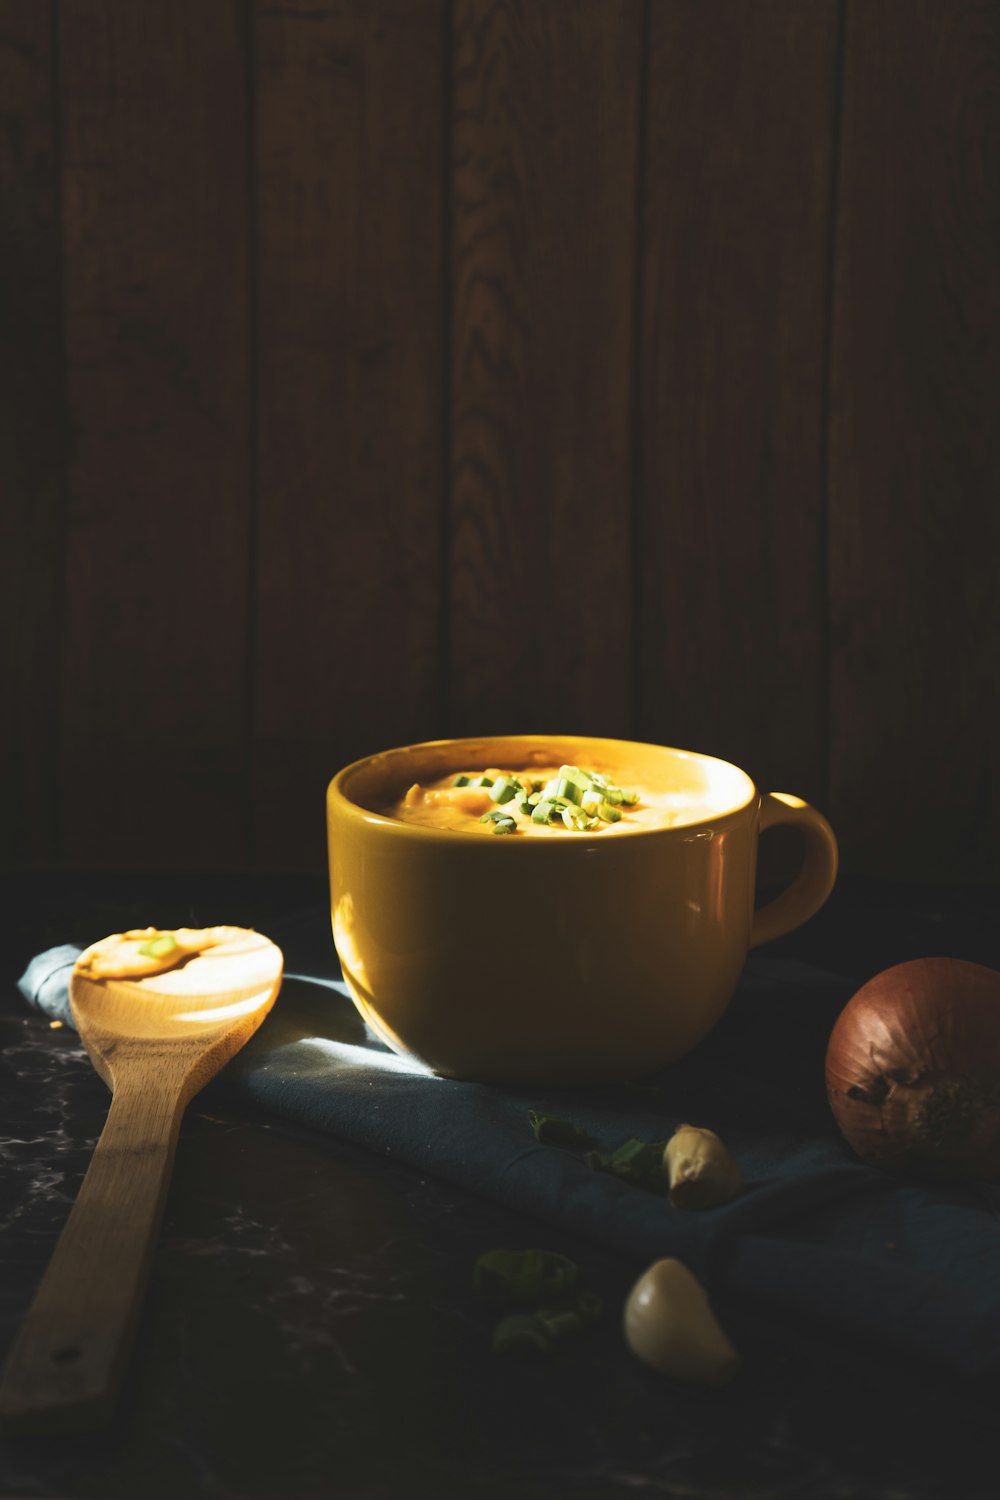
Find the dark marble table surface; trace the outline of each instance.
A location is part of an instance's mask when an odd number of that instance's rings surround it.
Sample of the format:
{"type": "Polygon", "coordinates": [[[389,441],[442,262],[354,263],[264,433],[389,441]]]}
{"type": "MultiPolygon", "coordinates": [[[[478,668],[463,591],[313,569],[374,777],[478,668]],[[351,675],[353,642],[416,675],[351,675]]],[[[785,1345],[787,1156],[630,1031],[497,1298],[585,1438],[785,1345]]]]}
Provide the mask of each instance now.
{"type": "MultiPolygon", "coordinates": [[[[778,1347],[737,1308],[718,1309],[748,1357],[734,1384],[714,1392],[662,1380],[635,1362],[622,1343],[618,1312],[641,1266],[352,1145],[254,1115],[226,1092],[224,1074],[191,1104],[185,1118],[145,1309],[122,1399],[111,1426],[88,1437],[0,1439],[0,1496],[106,1500],[217,1497],[221,1500],[390,1500],[653,1496],[902,1500],[994,1500],[1000,1493],[1000,1428],[996,1388],[964,1388],[884,1360],[778,1347]],[[604,1322],[545,1359],[491,1354],[491,1317],[476,1300],[469,1278],[476,1255],[492,1246],[541,1244],[576,1258],[609,1309],[604,1322]]],[[[295,877],[26,874],[2,877],[3,963],[0,990],[0,1358],[5,1353],[47,1261],[105,1118],[107,1095],[75,1037],[28,1010],[14,988],[25,959],[40,948],[155,921],[164,926],[229,921],[269,931],[325,901],[321,882],[295,877]]],[[[844,877],[823,914],[773,948],[862,981],[890,963],[937,952],[1000,967],[998,890],[909,887],[844,877]]]]}

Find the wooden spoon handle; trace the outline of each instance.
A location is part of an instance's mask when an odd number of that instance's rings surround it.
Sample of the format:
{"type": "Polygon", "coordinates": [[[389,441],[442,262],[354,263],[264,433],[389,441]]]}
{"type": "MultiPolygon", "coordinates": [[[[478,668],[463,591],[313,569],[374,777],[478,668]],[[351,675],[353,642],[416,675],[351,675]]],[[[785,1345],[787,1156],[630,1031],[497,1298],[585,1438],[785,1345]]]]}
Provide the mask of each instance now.
{"type": "Polygon", "coordinates": [[[100,1425],[109,1418],[133,1337],[168,1187],[184,1103],[179,1090],[118,1087],[113,1096],[110,1111],[87,1172],[39,1288],[15,1340],[0,1385],[0,1420],[8,1430],[39,1432],[78,1431],[100,1425]]]}

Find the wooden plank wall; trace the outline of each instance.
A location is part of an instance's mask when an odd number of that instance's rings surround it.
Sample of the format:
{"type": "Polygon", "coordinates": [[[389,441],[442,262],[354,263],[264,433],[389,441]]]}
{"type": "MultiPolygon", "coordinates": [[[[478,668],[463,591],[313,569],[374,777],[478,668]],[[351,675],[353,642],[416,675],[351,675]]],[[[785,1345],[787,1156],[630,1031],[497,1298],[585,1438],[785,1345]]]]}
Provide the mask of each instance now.
{"type": "Polygon", "coordinates": [[[728,26],[718,27],[719,7],[691,4],[651,7],[642,280],[641,399],[639,726],[641,736],[659,743],[688,743],[745,766],[758,781],[826,805],[823,444],[832,167],[838,103],[838,14],[835,0],[764,0],[756,5],[727,7],[728,26]]]}
{"type": "Polygon", "coordinates": [[[875,868],[1000,869],[1000,5],[919,0],[904,10],[892,0],[851,4],[847,13],[830,414],[831,799],[853,859],[875,868]]]}
{"type": "Polygon", "coordinates": [[[986,0],[423,0],[50,0],[0,0],[0,703],[0,860],[9,867],[322,869],[324,782],[346,760],[393,743],[462,732],[545,729],[640,736],[720,754],[829,811],[850,869],[953,879],[1000,874],[998,515],[1000,511],[1000,4],[986,0]]]}
{"type": "Polygon", "coordinates": [[[250,662],[253,760],[253,859],[269,868],[325,861],[324,788],[334,769],[366,752],[438,733],[442,671],[439,663],[443,554],[443,252],[445,13],[442,0],[342,0],[322,5],[303,1],[259,9],[254,39],[256,106],[253,150],[256,350],[255,603],[250,662]]]}
{"type": "Polygon", "coordinates": [[[73,860],[203,865],[225,854],[244,859],[247,757],[244,729],[248,603],[248,233],[246,42],[231,6],[190,3],[122,5],[100,0],[59,0],[56,80],[60,141],[66,390],[75,439],[66,482],[63,651],[60,688],[62,849],[73,860]]]}
{"type": "Polygon", "coordinates": [[[485,4],[480,0],[456,0],[453,52],[450,625],[449,717],[457,733],[489,732],[516,725],[540,731],[627,733],[631,722],[631,383],[642,10],[633,0],[579,0],[574,6],[485,4]],[[598,583],[588,607],[588,580],[598,583]]]}
{"type": "Polygon", "coordinates": [[[65,528],[64,480],[68,461],[69,435],[64,393],[60,223],[53,68],[55,41],[50,10],[29,0],[0,0],[0,859],[27,865],[46,864],[60,851],[60,704],[65,528]]]}

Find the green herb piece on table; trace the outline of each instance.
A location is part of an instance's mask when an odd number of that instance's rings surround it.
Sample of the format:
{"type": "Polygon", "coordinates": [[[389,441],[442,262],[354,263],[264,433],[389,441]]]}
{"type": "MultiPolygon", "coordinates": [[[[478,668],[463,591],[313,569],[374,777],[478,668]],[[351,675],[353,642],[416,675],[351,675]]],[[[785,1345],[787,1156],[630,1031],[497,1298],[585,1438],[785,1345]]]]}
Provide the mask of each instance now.
{"type": "Polygon", "coordinates": [[[174,951],[178,946],[176,939],[173,934],[166,933],[139,946],[138,952],[140,956],[156,959],[164,957],[174,951]]]}
{"type": "Polygon", "coordinates": [[[533,1314],[520,1313],[508,1315],[499,1321],[494,1330],[491,1347],[495,1353],[506,1353],[516,1349],[532,1349],[545,1354],[551,1353],[554,1345],[554,1337],[533,1314]]]}
{"type": "Polygon", "coordinates": [[[558,1338],[581,1331],[588,1324],[596,1321],[602,1316],[603,1306],[600,1298],[591,1293],[583,1293],[575,1301],[565,1306],[545,1306],[532,1313],[517,1313],[508,1315],[499,1321],[494,1330],[492,1344],[494,1352],[505,1353],[515,1349],[551,1353],[558,1338]]]}
{"type": "Polygon", "coordinates": [[[572,1260],[558,1253],[537,1249],[517,1251],[500,1248],[479,1255],[475,1265],[474,1282],[477,1291],[494,1304],[512,1306],[528,1304],[549,1298],[569,1289],[576,1282],[577,1268],[572,1260]]]}
{"type": "Polygon", "coordinates": [[[528,1117],[535,1138],[540,1142],[547,1143],[584,1146],[593,1144],[593,1138],[586,1129],[568,1120],[552,1115],[541,1113],[532,1109],[528,1111],[528,1117]]]}
{"type": "Polygon", "coordinates": [[[603,1314],[603,1303],[600,1297],[590,1292],[583,1292],[577,1299],[577,1311],[586,1323],[599,1321],[603,1314]]]}
{"type": "Polygon", "coordinates": [[[581,1293],[574,1302],[562,1307],[547,1307],[539,1309],[535,1315],[553,1335],[578,1331],[587,1324],[598,1321],[603,1314],[603,1303],[595,1293],[581,1293]]]}
{"type": "Polygon", "coordinates": [[[663,1185],[663,1157],[667,1141],[644,1142],[632,1137],[610,1153],[590,1152],[584,1158],[588,1167],[617,1176],[621,1179],[645,1188],[655,1190],[663,1185]]]}

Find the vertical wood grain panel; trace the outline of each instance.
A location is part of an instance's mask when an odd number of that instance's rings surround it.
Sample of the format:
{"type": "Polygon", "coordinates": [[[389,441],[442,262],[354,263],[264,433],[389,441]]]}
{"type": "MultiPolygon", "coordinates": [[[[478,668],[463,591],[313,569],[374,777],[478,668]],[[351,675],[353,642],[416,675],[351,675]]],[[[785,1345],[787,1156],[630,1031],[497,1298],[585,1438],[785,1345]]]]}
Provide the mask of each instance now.
{"type": "Polygon", "coordinates": [[[441,0],[307,0],[259,8],[257,20],[257,169],[259,393],[256,847],[262,864],[323,866],[325,783],[341,765],[364,753],[440,733],[439,694],[442,535],[441,454],[445,13],[441,0]]]}
{"type": "Polygon", "coordinates": [[[833,762],[834,810],[855,862],[878,873],[945,876],[1000,874],[1000,253],[1000,8],[993,4],[866,1],[848,4],[831,445],[831,539],[833,762]]]}
{"type": "Polygon", "coordinates": [[[676,0],[651,6],[643,253],[641,506],[637,534],[641,607],[640,722],[644,737],[732,758],[765,783],[824,803],[825,733],[823,415],[826,356],[825,322],[838,51],[837,4],[765,0],[751,6],[676,0]]]}
{"type": "Polygon", "coordinates": [[[0,863],[20,866],[50,862],[57,849],[57,805],[53,793],[57,768],[57,687],[60,655],[63,503],[62,474],[67,442],[62,375],[61,300],[52,33],[49,7],[34,0],[0,0],[0,719],[0,863]]]}
{"type": "Polygon", "coordinates": [[[642,8],[636,0],[582,0],[560,7],[523,0],[456,0],[454,61],[451,719],[455,732],[546,730],[622,733],[631,723],[630,512],[630,416],[636,180],[642,8]]]}
{"type": "Polygon", "coordinates": [[[131,867],[233,866],[244,857],[243,737],[245,701],[247,417],[247,250],[245,60],[236,7],[191,0],[148,0],[139,6],[103,0],[61,0],[59,48],[64,132],[63,189],[68,384],[79,446],[70,472],[63,779],[67,851],[80,864],[131,867]]]}

